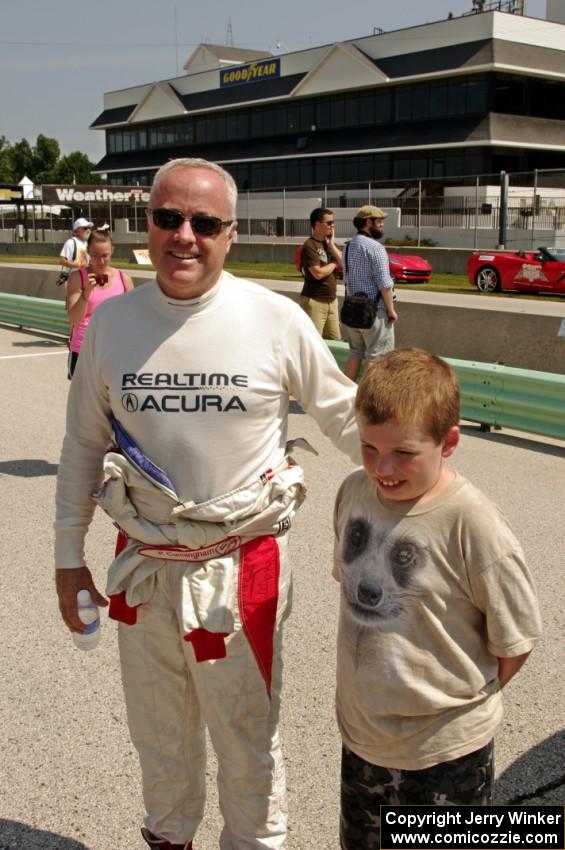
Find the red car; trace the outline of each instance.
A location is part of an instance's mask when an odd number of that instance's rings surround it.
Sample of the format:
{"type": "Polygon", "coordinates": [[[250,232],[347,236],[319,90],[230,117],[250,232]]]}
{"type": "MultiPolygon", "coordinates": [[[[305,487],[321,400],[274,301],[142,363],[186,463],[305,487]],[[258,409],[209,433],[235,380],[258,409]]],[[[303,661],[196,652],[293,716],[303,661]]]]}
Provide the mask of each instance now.
{"type": "MultiPolygon", "coordinates": [[[[389,258],[390,272],[393,279],[398,283],[425,283],[430,280],[432,272],[431,266],[424,260],[418,256],[408,255],[399,255],[389,253],[389,258]]],[[[295,252],[295,264],[298,271],[301,271],[300,264],[302,247],[298,247],[295,252]]],[[[343,269],[339,266],[336,270],[336,276],[339,280],[343,278],[343,269]]]]}
{"type": "Polygon", "coordinates": [[[535,293],[542,292],[565,293],[565,248],[541,247],[534,251],[528,252],[522,251],[512,252],[490,253],[485,251],[473,253],[469,258],[467,266],[470,283],[482,292],[491,292],[503,290],[535,293]]]}

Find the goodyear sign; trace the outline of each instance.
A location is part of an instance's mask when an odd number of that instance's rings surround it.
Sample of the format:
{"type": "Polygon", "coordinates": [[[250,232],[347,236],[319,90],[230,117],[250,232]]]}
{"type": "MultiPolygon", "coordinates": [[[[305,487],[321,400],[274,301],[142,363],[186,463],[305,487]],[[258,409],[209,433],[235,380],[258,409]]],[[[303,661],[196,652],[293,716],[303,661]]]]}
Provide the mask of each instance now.
{"type": "Polygon", "coordinates": [[[220,87],[226,87],[251,83],[280,77],[280,58],[272,58],[239,66],[220,71],[220,87]]]}

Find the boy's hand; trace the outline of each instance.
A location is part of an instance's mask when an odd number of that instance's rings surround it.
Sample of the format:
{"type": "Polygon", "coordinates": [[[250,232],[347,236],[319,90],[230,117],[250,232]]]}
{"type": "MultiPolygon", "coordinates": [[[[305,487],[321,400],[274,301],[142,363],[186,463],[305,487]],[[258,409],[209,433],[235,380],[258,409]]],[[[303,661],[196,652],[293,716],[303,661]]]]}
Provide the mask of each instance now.
{"type": "Polygon", "coordinates": [[[526,652],[528,653],[513,657],[498,657],[498,663],[499,667],[498,676],[500,686],[502,689],[520,669],[523,665],[531,652],[526,652]]]}

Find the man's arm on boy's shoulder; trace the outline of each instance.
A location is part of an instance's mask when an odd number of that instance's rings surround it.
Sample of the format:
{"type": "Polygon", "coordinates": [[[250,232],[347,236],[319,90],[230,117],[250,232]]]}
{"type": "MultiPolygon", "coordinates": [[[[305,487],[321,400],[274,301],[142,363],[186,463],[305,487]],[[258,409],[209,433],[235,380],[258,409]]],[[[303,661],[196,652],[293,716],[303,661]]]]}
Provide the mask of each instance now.
{"type": "Polygon", "coordinates": [[[498,672],[498,677],[501,689],[502,689],[521,668],[529,656],[530,652],[523,653],[524,654],[512,657],[498,657],[498,663],[499,667],[498,672]]]}

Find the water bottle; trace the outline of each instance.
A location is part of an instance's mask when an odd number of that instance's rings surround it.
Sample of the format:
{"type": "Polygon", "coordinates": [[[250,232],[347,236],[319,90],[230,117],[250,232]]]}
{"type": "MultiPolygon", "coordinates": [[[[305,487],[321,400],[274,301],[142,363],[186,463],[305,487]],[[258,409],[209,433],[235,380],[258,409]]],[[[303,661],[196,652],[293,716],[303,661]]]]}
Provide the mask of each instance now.
{"type": "Polygon", "coordinates": [[[77,594],[78,617],[85,625],[85,631],[82,633],[73,632],[72,634],[75,645],[82,650],[92,650],[98,645],[100,638],[100,619],[98,606],[92,600],[90,593],[87,589],[82,589],[77,594]]]}

